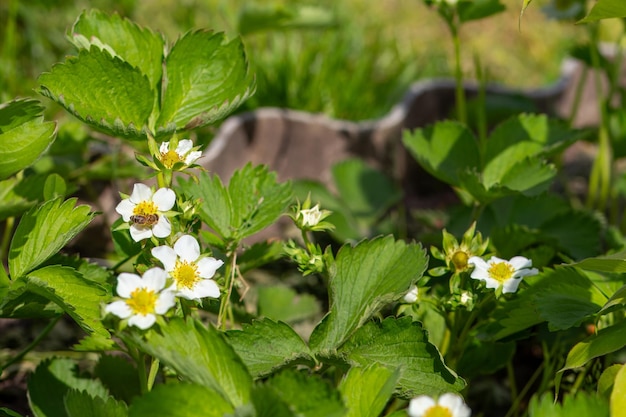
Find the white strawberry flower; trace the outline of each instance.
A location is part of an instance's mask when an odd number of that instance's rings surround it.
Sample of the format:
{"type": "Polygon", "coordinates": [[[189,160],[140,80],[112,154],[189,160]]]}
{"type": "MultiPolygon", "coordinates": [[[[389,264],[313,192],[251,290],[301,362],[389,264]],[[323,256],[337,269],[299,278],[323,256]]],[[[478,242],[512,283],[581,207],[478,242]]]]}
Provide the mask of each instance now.
{"type": "Polygon", "coordinates": [[[144,184],[139,183],[134,185],[133,191],[129,197],[123,200],[117,205],[116,210],[122,217],[125,222],[130,222],[130,235],[136,242],[153,237],[164,238],[171,234],[171,225],[168,219],[164,214],[174,206],[176,199],[174,191],[168,188],[162,188],[153,193],[152,189],[144,184]]]}
{"type": "Polygon", "coordinates": [[[486,287],[496,289],[502,286],[502,293],[512,293],[516,292],[523,278],[527,276],[535,275],[539,272],[536,268],[532,268],[532,261],[522,256],[515,256],[508,261],[494,256],[486,262],[482,258],[474,256],[469,259],[468,263],[475,267],[470,276],[471,278],[485,281],[486,287]]]}
{"type": "Polygon", "coordinates": [[[412,399],[409,404],[408,411],[408,415],[411,417],[471,417],[471,409],[465,403],[462,397],[456,394],[450,393],[445,393],[436,400],[426,395],[422,395],[412,399]]]}
{"type": "Polygon", "coordinates": [[[203,155],[201,151],[193,150],[193,142],[187,138],[179,141],[175,150],[170,149],[170,142],[163,142],[161,145],[159,150],[160,154],[159,158],[166,168],[171,168],[178,162],[184,162],[184,164],[188,166],[192,164],[203,155]]]}
{"type": "Polygon", "coordinates": [[[148,270],[144,273],[143,277],[130,273],[121,273],[118,277],[118,283],[116,289],[117,295],[123,299],[114,301],[105,307],[105,312],[113,314],[123,319],[128,319],[128,324],[145,330],[152,326],[156,320],[156,315],[162,315],[175,305],[175,296],[172,291],[164,290],[167,278],[167,274],[163,269],[156,267],[148,270]]]}
{"type": "Polygon", "coordinates": [[[219,287],[212,278],[219,267],[223,266],[223,261],[210,257],[201,257],[199,243],[193,236],[183,235],[176,242],[173,248],[168,246],[159,246],[152,249],[152,253],[164,266],[170,277],[175,281],[170,289],[178,296],[190,300],[197,300],[207,297],[218,298],[220,294],[219,287]]]}

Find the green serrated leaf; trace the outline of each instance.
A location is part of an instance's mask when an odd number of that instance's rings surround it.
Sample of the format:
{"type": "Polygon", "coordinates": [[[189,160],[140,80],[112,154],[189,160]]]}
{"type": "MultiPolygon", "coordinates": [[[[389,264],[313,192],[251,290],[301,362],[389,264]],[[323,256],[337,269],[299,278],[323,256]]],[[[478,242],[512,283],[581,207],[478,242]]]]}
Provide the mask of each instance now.
{"type": "Polygon", "coordinates": [[[150,392],[134,400],[129,410],[129,417],[199,417],[222,417],[228,415],[234,411],[233,407],[217,391],[205,386],[186,383],[177,383],[179,384],[158,385],[150,392]]]}
{"type": "Polygon", "coordinates": [[[93,417],[125,417],[129,414],[125,403],[116,400],[110,397],[104,399],[100,397],[95,397],[84,391],[79,391],[74,389],[69,391],[64,398],[65,406],[68,417],[82,417],[86,416],[93,417]]]}
{"type": "Polygon", "coordinates": [[[266,384],[286,403],[296,416],[309,417],[339,417],[344,415],[345,409],[339,392],[325,380],[316,375],[305,372],[300,372],[293,370],[287,370],[273,376],[266,384]]]}
{"type": "Polygon", "coordinates": [[[101,355],[94,370],[94,376],[98,378],[108,389],[112,396],[129,404],[132,402],[133,397],[140,396],[141,392],[140,387],[140,379],[136,367],[125,358],[120,356],[108,355],[101,355]]]}
{"type": "Polygon", "coordinates": [[[157,123],[159,127],[175,126],[177,130],[186,130],[208,124],[223,118],[254,93],[254,79],[249,70],[242,42],[238,38],[226,43],[224,33],[215,33],[207,31],[193,31],[186,34],[175,43],[166,59],[167,86],[163,97],[161,110],[157,123]]]}
{"type": "Polygon", "coordinates": [[[439,352],[435,346],[428,342],[427,334],[419,322],[413,322],[409,316],[398,319],[389,317],[381,323],[369,322],[358,330],[345,344],[338,352],[340,356],[353,366],[367,366],[373,363],[378,363],[392,370],[400,369],[400,376],[397,387],[401,396],[405,398],[410,398],[420,394],[436,396],[446,392],[459,391],[465,386],[464,381],[445,365],[439,352]]]}
{"type": "Polygon", "coordinates": [[[409,288],[424,272],[427,266],[427,256],[419,244],[395,241],[393,237],[389,236],[361,242],[356,246],[344,245],[337,254],[336,263],[330,274],[330,311],[313,332],[310,339],[310,346],[317,352],[336,349],[357,329],[382,307],[404,296],[409,288]]]}
{"type": "MultiPolygon", "coordinates": [[[[528,158],[516,163],[501,177],[497,179],[499,185],[508,189],[519,192],[527,196],[534,196],[547,191],[552,181],[556,175],[557,171],[554,165],[545,163],[543,160],[536,158],[528,158]]],[[[485,171],[482,181],[486,181],[487,172],[485,171]]]]}
{"type": "Polygon", "coordinates": [[[626,346],[626,321],[622,321],[614,325],[601,330],[596,334],[589,337],[581,342],[577,343],[570,351],[567,356],[566,362],[564,366],[559,372],[583,366],[592,359],[614,352],[626,346]]]}
{"type": "Polygon", "coordinates": [[[83,12],[74,24],[68,36],[70,40],[77,48],[89,50],[92,44],[98,46],[102,49],[104,45],[109,53],[120,58],[135,67],[139,68],[141,72],[147,76],[151,86],[154,90],[160,81],[162,74],[162,64],[164,57],[164,41],[162,35],[154,32],[147,28],[143,28],[131,21],[116,14],[109,15],[95,9],[91,9],[83,12]]]}
{"type": "Polygon", "coordinates": [[[267,166],[263,165],[252,166],[249,162],[245,167],[235,172],[229,182],[228,191],[232,203],[231,210],[231,228],[235,230],[235,237],[239,240],[252,235],[275,222],[285,211],[292,200],[291,182],[278,183],[276,179],[276,173],[269,171],[267,166]]]}
{"type": "Polygon", "coordinates": [[[598,0],[594,5],[586,17],[579,21],[578,23],[585,23],[594,22],[598,20],[612,18],[621,18],[626,17],[626,4],[621,0],[598,0]]]}
{"type": "Polygon", "coordinates": [[[70,57],[63,63],[55,65],[50,72],[40,75],[38,80],[41,85],[38,92],[60,104],[69,112],[87,124],[106,133],[131,139],[143,139],[156,95],[147,77],[138,69],[118,58],[111,56],[108,51],[93,47],[89,50],[81,50],[78,57],[70,57]]]}
{"type": "Polygon", "coordinates": [[[451,121],[444,121],[424,129],[417,129],[411,133],[405,132],[403,138],[403,142],[420,165],[434,176],[451,185],[459,185],[462,173],[476,169],[480,167],[480,158],[476,139],[469,129],[462,124],[451,121]]]}
{"type": "Polygon", "coordinates": [[[536,395],[531,399],[528,412],[529,417],[568,417],[572,416],[581,417],[609,417],[609,405],[607,401],[595,395],[580,391],[575,395],[568,395],[560,402],[554,400],[551,394],[545,394],[539,399],[536,395]]]}
{"type": "Polygon", "coordinates": [[[287,322],[295,322],[310,318],[316,315],[320,312],[321,308],[316,298],[309,294],[299,294],[294,290],[287,286],[276,285],[272,286],[260,286],[258,289],[258,312],[260,316],[266,317],[275,320],[287,322]]]}
{"type": "Polygon", "coordinates": [[[585,270],[614,273],[622,273],[626,272],[626,251],[621,251],[616,253],[608,255],[585,259],[571,265],[585,270]]]}
{"type": "Polygon", "coordinates": [[[273,321],[269,319],[254,320],[250,325],[244,324],[242,331],[231,331],[227,332],[228,339],[234,350],[241,358],[250,372],[255,378],[267,375],[284,366],[298,363],[313,366],[314,362],[308,347],[299,335],[285,323],[273,321]]]}
{"type": "Polygon", "coordinates": [[[39,101],[30,99],[21,99],[0,105],[0,142],[2,146],[0,150],[0,180],[3,180],[33,164],[54,140],[56,123],[43,121],[43,112],[44,108],[39,101]]]}
{"type": "Polygon", "coordinates": [[[28,397],[29,405],[35,416],[40,417],[70,417],[65,408],[64,399],[71,390],[80,390],[89,394],[93,397],[108,398],[108,393],[105,387],[97,380],[78,376],[77,364],[69,359],[47,359],[40,363],[28,380],[28,397]]]}
{"type": "Polygon", "coordinates": [[[227,188],[222,184],[221,180],[217,175],[211,176],[203,171],[199,176],[199,181],[195,182],[190,179],[186,180],[179,179],[179,185],[186,196],[191,199],[200,201],[199,214],[200,218],[223,239],[231,237],[232,233],[231,226],[231,219],[232,203],[227,188]]]}
{"type": "Polygon", "coordinates": [[[91,212],[90,207],[85,205],[76,206],[76,198],[69,199],[63,202],[60,198],[46,202],[28,211],[21,219],[12,239],[9,254],[9,269],[13,280],[26,274],[55,254],[90,223],[95,214],[91,212]]]}
{"type": "Polygon", "coordinates": [[[400,373],[399,370],[393,371],[381,365],[373,364],[367,367],[355,367],[351,368],[339,385],[339,389],[342,394],[343,400],[347,407],[348,411],[345,417],[377,417],[381,414],[394,391],[395,386],[400,373]]]}
{"type": "MultiPolygon", "coordinates": [[[[252,394],[252,403],[254,407],[254,413],[248,414],[242,413],[241,417],[248,417],[251,415],[257,417],[294,417],[294,414],[291,410],[288,405],[271,386],[263,384],[258,384],[253,387],[252,394]]],[[[234,417],[240,417],[240,413],[235,415],[234,417]]]]}
{"type": "Polygon", "coordinates": [[[239,406],[249,401],[252,380],[246,368],[231,346],[225,340],[223,334],[210,325],[206,327],[200,322],[190,319],[186,320],[174,318],[165,326],[147,333],[146,339],[134,334],[133,339],[144,351],[160,360],[177,371],[182,378],[209,388],[218,392],[234,406],[239,406]]]}
{"type": "Polygon", "coordinates": [[[99,285],[93,282],[87,281],[75,270],[71,268],[54,265],[32,271],[23,279],[29,291],[51,300],[58,305],[67,313],[88,333],[95,333],[102,337],[109,338],[109,333],[101,322],[101,305],[110,299],[110,295],[99,285]]]}

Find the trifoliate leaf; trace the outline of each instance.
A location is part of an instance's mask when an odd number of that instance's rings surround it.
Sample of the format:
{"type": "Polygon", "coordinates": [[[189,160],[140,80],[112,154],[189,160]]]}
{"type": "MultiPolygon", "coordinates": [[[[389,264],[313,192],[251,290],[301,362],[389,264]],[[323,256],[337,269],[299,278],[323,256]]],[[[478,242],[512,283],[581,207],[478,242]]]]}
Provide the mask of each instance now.
{"type": "Polygon", "coordinates": [[[345,417],[377,417],[381,414],[394,391],[395,386],[399,376],[399,370],[393,371],[383,366],[377,364],[373,364],[367,367],[352,367],[341,382],[339,388],[348,411],[345,417]]]}
{"type": "Polygon", "coordinates": [[[108,393],[105,387],[97,380],[78,376],[77,364],[73,360],[67,359],[47,359],[40,363],[28,380],[28,398],[30,407],[36,417],[70,417],[65,408],[65,397],[73,390],[79,390],[85,392],[93,397],[108,398],[108,393]]]}
{"type": "Polygon", "coordinates": [[[175,43],[165,61],[167,81],[157,126],[166,127],[172,124],[179,130],[186,130],[205,125],[220,119],[229,113],[254,93],[254,77],[249,71],[242,42],[237,38],[227,43],[223,33],[215,33],[207,31],[194,31],[186,34],[175,43]]]}
{"type": "Polygon", "coordinates": [[[551,394],[545,394],[540,398],[534,395],[530,402],[528,413],[529,417],[568,417],[572,416],[581,417],[609,417],[609,405],[607,401],[596,395],[580,391],[575,395],[568,395],[560,402],[555,401],[551,394]]]}
{"type": "Polygon", "coordinates": [[[427,266],[427,256],[419,244],[397,241],[391,236],[362,241],[354,247],[346,244],[342,247],[336,257],[336,263],[330,272],[330,311],[313,332],[310,339],[310,345],[316,352],[336,350],[353,332],[384,306],[404,296],[412,284],[421,277],[427,266]]]}
{"type": "Polygon", "coordinates": [[[252,235],[275,222],[286,209],[291,201],[292,196],[290,183],[276,183],[276,173],[269,172],[267,167],[263,165],[256,166],[248,165],[235,172],[226,190],[218,176],[211,178],[208,174],[202,173],[197,183],[191,180],[179,182],[184,192],[189,198],[200,200],[200,218],[224,239],[230,239],[239,240],[252,235]]]}
{"type": "Polygon", "coordinates": [[[396,319],[391,317],[386,319],[381,323],[369,322],[358,330],[337,353],[352,366],[367,366],[373,363],[378,363],[392,370],[400,369],[400,376],[396,388],[401,396],[405,398],[410,398],[419,394],[424,394],[433,396],[452,391],[460,391],[465,385],[464,381],[445,365],[441,356],[436,347],[428,342],[427,334],[419,322],[412,322],[410,317],[396,319]]]}
{"type": "Polygon", "coordinates": [[[13,280],[26,274],[55,254],[90,223],[95,214],[91,212],[90,207],[85,205],[75,206],[77,200],[73,198],[64,202],[60,199],[51,200],[29,210],[21,219],[12,239],[9,254],[9,269],[13,280]]]}
{"type": "Polygon", "coordinates": [[[110,300],[110,295],[99,284],[85,280],[75,269],[54,265],[32,271],[24,279],[28,291],[35,293],[52,301],[58,305],[67,313],[86,331],[106,338],[110,335],[101,322],[101,305],[110,300]]]}
{"type": "Polygon", "coordinates": [[[222,417],[230,414],[234,411],[232,406],[216,391],[206,386],[186,383],[176,383],[164,385],[158,385],[150,392],[134,400],[129,410],[129,417],[200,417],[222,417]]]}
{"type": "Polygon", "coordinates": [[[64,399],[66,409],[68,417],[82,417],[86,416],[93,417],[126,417],[128,413],[126,404],[111,397],[105,399],[100,397],[95,397],[84,391],[80,391],[73,389],[68,392],[64,399]]]}
{"type": "Polygon", "coordinates": [[[258,313],[260,316],[291,323],[304,320],[312,317],[318,314],[321,310],[319,303],[315,297],[309,294],[299,294],[294,290],[288,286],[276,285],[270,286],[259,286],[258,291],[258,313]]]}
{"type": "Polygon", "coordinates": [[[0,142],[2,146],[0,150],[0,181],[28,167],[35,162],[54,140],[56,123],[43,121],[43,112],[44,108],[39,101],[30,99],[21,99],[0,105],[0,142]]]}
{"type": "Polygon", "coordinates": [[[281,400],[289,405],[295,416],[308,417],[339,417],[344,416],[345,409],[339,392],[325,380],[316,375],[303,371],[287,370],[275,375],[267,381],[266,385],[272,388],[281,400]]]}
{"type": "Polygon", "coordinates": [[[68,37],[77,48],[89,50],[92,44],[105,49],[112,55],[117,57],[140,69],[141,73],[147,76],[151,86],[154,90],[162,78],[162,64],[164,56],[164,42],[163,37],[147,28],[143,28],[131,21],[114,14],[109,15],[95,9],[91,9],[83,12],[74,24],[68,37]]]}
{"type": "Polygon", "coordinates": [[[252,380],[246,368],[231,346],[225,340],[223,334],[210,325],[206,327],[200,322],[191,319],[185,320],[176,318],[169,321],[167,325],[156,330],[149,331],[144,339],[135,334],[132,339],[146,352],[176,370],[183,379],[202,385],[218,392],[234,406],[239,406],[249,401],[252,380]]]}
{"type": "Polygon", "coordinates": [[[243,324],[243,330],[231,331],[227,332],[228,340],[235,351],[241,358],[252,375],[258,377],[267,375],[284,366],[302,363],[314,366],[314,361],[307,345],[295,331],[285,323],[277,322],[267,319],[253,321],[250,325],[243,324]]]}
{"type": "Polygon", "coordinates": [[[87,124],[108,134],[134,139],[141,139],[147,126],[156,94],[147,78],[139,69],[99,48],[93,47],[88,50],[81,50],[77,57],[70,57],[63,63],[55,65],[50,72],[42,74],[38,80],[41,85],[38,92],[60,104],[69,112],[87,124]]]}
{"type": "Polygon", "coordinates": [[[460,123],[451,121],[444,121],[424,129],[418,129],[410,133],[404,132],[403,142],[420,165],[435,177],[451,185],[459,185],[462,173],[480,167],[480,160],[477,140],[469,129],[460,123]]]}

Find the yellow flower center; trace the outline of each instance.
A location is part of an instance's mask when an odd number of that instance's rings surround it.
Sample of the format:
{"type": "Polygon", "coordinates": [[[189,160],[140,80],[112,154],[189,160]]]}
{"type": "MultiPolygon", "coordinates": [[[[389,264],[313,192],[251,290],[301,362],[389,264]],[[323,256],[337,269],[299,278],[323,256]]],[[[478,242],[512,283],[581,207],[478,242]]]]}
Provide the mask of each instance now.
{"type": "Polygon", "coordinates": [[[157,207],[155,203],[151,201],[147,201],[143,200],[133,208],[133,215],[144,216],[149,216],[157,214],[157,207]]]}
{"type": "Polygon", "coordinates": [[[172,168],[173,165],[178,162],[182,162],[183,161],[180,157],[180,156],[177,152],[173,150],[169,150],[168,152],[161,153],[160,157],[161,161],[166,168],[172,168]]]}
{"type": "Polygon", "coordinates": [[[130,294],[130,298],[126,300],[126,304],[130,307],[134,314],[146,315],[154,312],[157,299],[157,294],[153,290],[149,290],[145,288],[138,288],[130,294]]]}
{"type": "Polygon", "coordinates": [[[174,269],[172,273],[172,276],[176,282],[177,288],[193,288],[200,279],[197,271],[197,267],[195,263],[189,263],[185,261],[177,261],[174,269]]]}
{"type": "Polygon", "coordinates": [[[466,252],[459,250],[454,253],[451,259],[456,271],[462,271],[467,269],[468,268],[468,264],[469,256],[466,252]]]}
{"type": "Polygon", "coordinates": [[[509,264],[505,262],[501,262],[499,263],[495,263],[490,266],[488,270],[490,277],[502,283],[510,279],[515,272],[513,267],[509,264]]]}
{"type": "Polygon", "coordinates": [[[424,417],[453,417],[452,413],[448,407],[446,407],[439,405],[435,405],[429,408],[428,408],[424,414],[424,417]]]}

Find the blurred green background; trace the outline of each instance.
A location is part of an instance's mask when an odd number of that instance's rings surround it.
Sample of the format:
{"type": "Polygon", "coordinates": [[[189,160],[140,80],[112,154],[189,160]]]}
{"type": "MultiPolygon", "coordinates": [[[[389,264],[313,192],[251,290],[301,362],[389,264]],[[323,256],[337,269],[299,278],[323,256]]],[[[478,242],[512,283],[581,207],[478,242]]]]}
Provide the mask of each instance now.
{"type": "MultiPolygon", "coordinates": [[[[263,106],[278,106],[325,113],[332,117],[357,120],[381,117],[400,99],[410,84],[423,78],[451,76],[452,67],[452,46],[446,26],[421,0],[323,0],[314,2],[259,0],[154,0],[150,1],[122,0],[65,1],[61,0],[5,0],[0,3],[0,98],[3,103],[17,96],[35,96],[36,76],[74,52],[64,36],[83,9],[94,8],[118,13],[140,24],[163,33],[171,43],[182,33],[195,28],[210,28],[234,36],[241,35],[246,45],[250,62],[257,75],[257,93],[240,111],[263,106]]],[[[572,23],[547,20],[540,9],[547,1],[535,0],[526,12],[519,32],[517,23],[522,0],[503,0],[508,10],[491,18],[466,24],[462,29],[463,49],[462,53],[463,67],[467,78],[474,78],[477,57],[489,80],[516,87],[542,87],[559,78],[561,64],[569,47],[585,33],[572,23]]]]}

